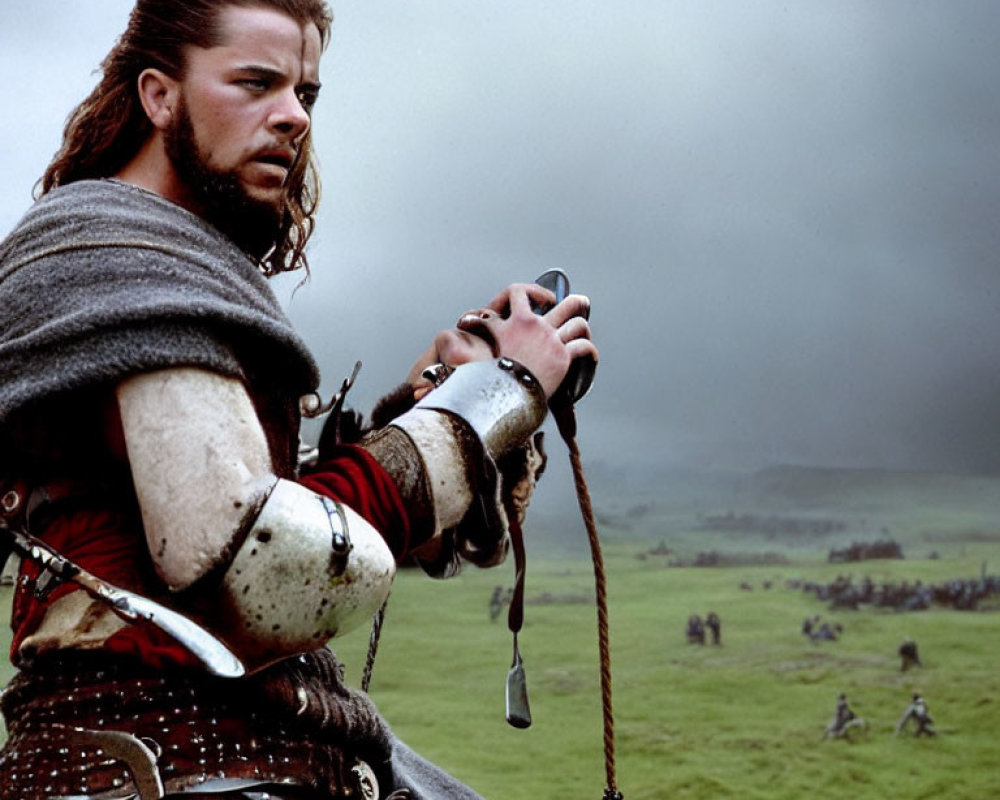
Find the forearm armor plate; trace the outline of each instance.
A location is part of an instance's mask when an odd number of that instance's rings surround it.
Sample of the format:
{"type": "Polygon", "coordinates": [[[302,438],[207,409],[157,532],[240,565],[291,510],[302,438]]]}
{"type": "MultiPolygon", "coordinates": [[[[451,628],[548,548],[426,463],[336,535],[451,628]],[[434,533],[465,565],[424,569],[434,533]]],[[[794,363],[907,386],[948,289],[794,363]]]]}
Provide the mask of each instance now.
{"type": "MultiPolygon", "coordinates": [[[[547,409],[544,391],[532,374],[523,366],[507,357],[489,361],[478,361],[464,364],[454,369],[446,380],[417,403],[416,407],[441,411],[456,415],[469,424],[479,437],[490,456],[495,459],[524,443],[527,439],[544,421],[547,409]]],[[[405,428],[407,415],[403,415],[393,423],[405,428]]]]}

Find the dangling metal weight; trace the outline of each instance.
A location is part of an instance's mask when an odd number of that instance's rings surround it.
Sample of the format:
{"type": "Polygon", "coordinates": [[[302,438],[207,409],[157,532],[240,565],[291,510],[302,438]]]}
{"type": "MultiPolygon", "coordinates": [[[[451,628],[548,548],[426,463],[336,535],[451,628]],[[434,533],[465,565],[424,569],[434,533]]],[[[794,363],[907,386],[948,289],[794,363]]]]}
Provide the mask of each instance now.
{"type": "Polygon", "coordinates": [[[524,666],[517,645],[517,636],[515,632],[514,639],[514,651],[513,662],[507,676],[506,687],[506,720],[511,726],[522,729],[527,728],[532,724],[524,666]]]}

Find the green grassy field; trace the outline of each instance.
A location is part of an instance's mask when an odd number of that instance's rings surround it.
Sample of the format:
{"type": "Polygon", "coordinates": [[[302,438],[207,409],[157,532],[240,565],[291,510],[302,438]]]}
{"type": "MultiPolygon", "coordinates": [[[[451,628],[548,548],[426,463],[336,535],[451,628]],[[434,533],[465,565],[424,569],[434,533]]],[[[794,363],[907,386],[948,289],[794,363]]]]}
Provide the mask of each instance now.
{"type": "MultiPolygon", "coordinates": [[[[911,614],[869,611],[832,613],[815,600],[782,586],[787,576],[829,580],[838,570],[823,564],[747,569],[670,569],[654,559],[638,560],[634,548],[612,547],[609,554],[619,787],[627,798],[797,798],[890,797],[1000,798],[995,738],[1000,726],[995,613],[935,610],[911,614]],[[915,689],[924,693],[941,735],[933,740],[892,737],[895,724],[915,689]],[[839,691],[846,691],[856,712],[870,720],[869,734],[855,742],[821,740],[839,691]],[[715,609],[723,619],[722,647],[687,645],[682,632],[687,615],[715,609]],[[813,645],[800,633],[801,619],[815,612],[844,624],[841,641],[813,645]],[[901,674],[895,648],[908,635],[920,642],[925,667],[901,674]],[[738,587],[745,581],[756,587],[750,593],[738,587]],[[765,579],[775,582],[771,590],[760,589],[765,579]]],[[[472,572],[448,586],[405,575],[395,591],[373,687],[374,696],[402,736],[492,798],[598,798],[604,785],[594,608],[578,601],[590,593],[589,564],[549,560],[532,566],[528,596],[545,592],[568,601],[528,606],[522,649],[527,665],[535,724],[527,731],[510,730],[503,721],[503,680],[510,657],[504,626],[487,621],[487,599],[496,576],[472,572]]],[[[925,580],[978,574],[979,561],[954,559],[920,563],[925,580]]],[[[915,564],[898,562],[874,564],[873,577],[911,577],[915,564]]]]}
{"type": "MultiPolygon", "coordinates": [[[[882,580],[940,581],[978,575],[985,559],[995,572],[997,545],[980,537],[933,543],[940,557],[834,565],[825,563],[825,546],[791,551],[788,565],[718,568],[669,568],[668,557],[643,555],[660,540],[626,540],[613,533],[604,541],[609,581],[619,787],[627,800],[734,798],[999,798],[1000,786],[996,739],[1000,729],[1000,685],[997,610],[961,612],[939,609],[905,614],[873,610],[831,611],[811,596],[785,586],[788,578],[827,581],[839,573],[882,580]],[[923,692],[939,733],[936,739],[893,738],[893,730],[913,691],[923,692]],[[855,711],[869,721],[869,731],[853,741],[823,741],[840,690],[846,692],[855,711]],[[683,630],[688,615],[716,610],[724,622],[722,647],[687,645],[683,630]],[[816,613],[845,626],[841,640],[814,645],[800,633],[802,619],[816,613]],[[895,648],[907,635],[919,641],[924,667],[901,674],[895,648]]],[[[564,559],[547,553],[528,560],[526,623],[521,637],[534,719],[530,730],[513,730],[504,721],[504,683],[511,656],[511,640],[503,620],[489,621],[488,600],[495,584],[511,584],[511,568],[483,571],[471,568],[451,581],[436,582],[415,573],[400,574],[391,598],[371,693],[399,736],[493,800],[601,798],[604,777],[593,577],[589,562],[576,556],[564,559]]],[[[368,633],[359,630],[335,642],[353,684],[359,683],[368,633]]],[[[689,545],[696,540],[690,530],[677,538],[689,545]]]]}

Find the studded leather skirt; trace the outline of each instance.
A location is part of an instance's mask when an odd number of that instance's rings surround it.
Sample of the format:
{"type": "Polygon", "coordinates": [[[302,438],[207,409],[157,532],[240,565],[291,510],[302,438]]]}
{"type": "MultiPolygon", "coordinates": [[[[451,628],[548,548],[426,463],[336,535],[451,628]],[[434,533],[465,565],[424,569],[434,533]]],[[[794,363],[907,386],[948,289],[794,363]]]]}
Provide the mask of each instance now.
{"type": "Polygon", "coordinates": [[[100,656],[61,658],[16,675],[0,700],[9,737],[0,755],[0,799],[23,800],[82,797],[109,800],[195,791],[213,784],[287,786],[291,796],[357,800],[371,795],[370,783],[388,766],[389,748],[385,724],[366,696],[343,685],[340,667],[329,651],[321,650],[286,662],[243,680],[220,679],[192,671],[163,673],[143,666],[118,664],[100,656]]]}

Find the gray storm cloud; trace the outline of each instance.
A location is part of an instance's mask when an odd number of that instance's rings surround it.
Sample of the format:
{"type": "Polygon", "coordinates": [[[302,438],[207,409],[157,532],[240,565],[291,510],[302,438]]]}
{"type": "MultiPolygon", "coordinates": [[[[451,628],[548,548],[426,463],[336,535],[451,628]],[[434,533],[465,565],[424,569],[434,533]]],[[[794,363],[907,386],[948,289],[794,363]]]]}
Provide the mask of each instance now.
{"type": "MultiPolygon", "coordinates": [[[[332,392],[357,358],[365,362],[355,401],[363,405],[399,380],[431,335],[508,283],[560,265],[593,301],[593,327],[603,353],[597,384],[578,412],[588,454],[612,462],[757,466],[782,463],[1000,471],[1000,380],[997,368],[1000,177],[1000,56],[995,45],[1000,5],[968,2],[711,3],[626,2],[367,2],[334,3],[336,20],[315,127],[325,190],[310,282],[294,292],[295,278],[278,286],[292,316],[314,347],[332,392]]],[[[29,202],[28,191],[54,151],[65,115],[93,83],[93,70],[124,24],[130,2],[107,0],[94,16],[64,2],[38,0],[29,14],[15,11],[0,32],[0,64],[9,77],[2,94],[10,114],[0,133],[5,180],[0,222],[8,230],[29,202]]]]}

